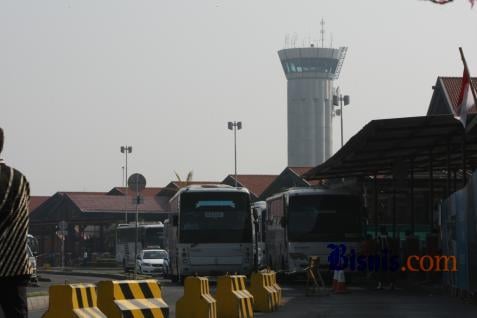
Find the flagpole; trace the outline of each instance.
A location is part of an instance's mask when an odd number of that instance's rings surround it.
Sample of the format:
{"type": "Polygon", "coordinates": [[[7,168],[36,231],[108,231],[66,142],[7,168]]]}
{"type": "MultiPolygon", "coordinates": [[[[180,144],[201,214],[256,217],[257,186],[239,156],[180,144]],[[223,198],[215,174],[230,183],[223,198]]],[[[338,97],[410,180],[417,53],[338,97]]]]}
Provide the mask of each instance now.
{"type": "MultiPolygon", "coordinates": [[[[475,104],[477,108],[477,97],[473,82],[467,64],[463,51],[462,47],[459,47],[459,50],[464,67],[465,71],[468,73],[469,77],[469,81],[470,89],[472,93],[475,104]]],[[[477,125],[477,116],[475,116],[467,126],[465,129],[466,133],[470,132],[475,125],[477,125]]]]}

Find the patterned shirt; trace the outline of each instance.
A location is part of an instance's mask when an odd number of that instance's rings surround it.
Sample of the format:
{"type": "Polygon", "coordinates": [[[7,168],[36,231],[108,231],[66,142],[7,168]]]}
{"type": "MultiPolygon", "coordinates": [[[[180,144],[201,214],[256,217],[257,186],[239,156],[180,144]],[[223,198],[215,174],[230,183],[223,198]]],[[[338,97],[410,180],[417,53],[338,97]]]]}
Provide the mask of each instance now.
{"type": "Polygon", "coordinates": [[[32,269],[28,259],[27,246],[28,223],[29,195],[29,184],[25,177],[19,172],[0,161],[0,277],[24,276],[32,274],[32,269]]]}

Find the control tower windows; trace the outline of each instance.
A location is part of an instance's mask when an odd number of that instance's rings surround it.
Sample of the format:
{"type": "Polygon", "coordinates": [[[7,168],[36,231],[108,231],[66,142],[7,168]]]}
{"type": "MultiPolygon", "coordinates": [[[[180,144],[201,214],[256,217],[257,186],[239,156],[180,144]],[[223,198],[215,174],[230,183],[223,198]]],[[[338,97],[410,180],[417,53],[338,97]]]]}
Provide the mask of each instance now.
{"type": "Polygon", "coordinates": [[[282,65],[285,73],[294,73],[309,72],[330,73],[334,73],[338,64],[338,60],[334,59],[318,58],[297,58],[295,59],[289,59],[282,61],[282,65]]]}

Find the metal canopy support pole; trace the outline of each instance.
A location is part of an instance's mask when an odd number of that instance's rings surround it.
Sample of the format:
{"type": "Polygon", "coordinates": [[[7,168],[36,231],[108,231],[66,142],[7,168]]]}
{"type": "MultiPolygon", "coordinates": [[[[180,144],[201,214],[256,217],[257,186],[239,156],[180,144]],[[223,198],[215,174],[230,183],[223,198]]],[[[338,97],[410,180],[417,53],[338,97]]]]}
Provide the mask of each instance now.
{"type": "Polygon", "coordinates": [[[430,188],[429,195],[429,207],[430,211],[429,215],[430,219],[429,220],[429,224],[432,229],[433,225],[434,207],[433,208],[434,202],[433,203],[434,197],[434,191],[433,170],[433,155],[432,150],[430,150],[429,157],[429,184],[430,188]]]}
{"type": "Polygon", "coordinates": [[[415,229],[415,219],[414,200],[414,160],[412,159],[410,163],[411,163],[410,172],[410,200],[411,220],[411,230],[414,235],[415,229]]]}
{"type": "Polygon", "coordinates": [[[462,161],[463,167],[462,166],[463,175],[463,187],[465,187],[467,181],[466,168],[466,137],[465,130],[463,134],[462,152],[462,157],[463,163],[462,161]]]}
{"type": "Polygon", "coordinates": [[[393,175],[392,184],[393,189],[392,196],[392,222],[393,239],[396,239],[396,181],[394,176],[393,175]]]}
{"type": "Polygon", "coordinates": [[[374,178],[374,216],[375,234],[375,238],[377,238],[378,232],[378,190],[377,177],[377,173],[375,173],[374,178]]]}
{"type": "Polygon", "coordinates": [[[452,191],[451,190],[451,171],[450,152],[450,141],[451,140],[447,139],[447,196],[450,196],[452,191]]]}
{"type": "Polygon", "coordinates": [[[457,190],[457,171],[455,170],[453,170],[453,192],[456,192],[457,190]]]}
{"type": "Polygon", "coordinates": [[[235,184],[236,189],[237,187],[237,182],[238,184],[237,175],[237,125],[235,121],[234,123],[234,160],[235,184]]]}

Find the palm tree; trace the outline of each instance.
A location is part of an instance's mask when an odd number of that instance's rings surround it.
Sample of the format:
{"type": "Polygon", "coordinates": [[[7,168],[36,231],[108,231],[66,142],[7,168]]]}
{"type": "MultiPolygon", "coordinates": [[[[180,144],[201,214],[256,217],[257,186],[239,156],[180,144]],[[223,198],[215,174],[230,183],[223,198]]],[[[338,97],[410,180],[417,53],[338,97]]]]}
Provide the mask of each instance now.
{"type": "Polygon", "coordinates": [[[175,170],[174,173],[175,174],[177,179],[180,184],[180,187],[185,187],[189,185],[192,181],[193,177],[193,170],[189,171],[187,175],[185,180],[183,181],[180,176],[175,170]]]}

